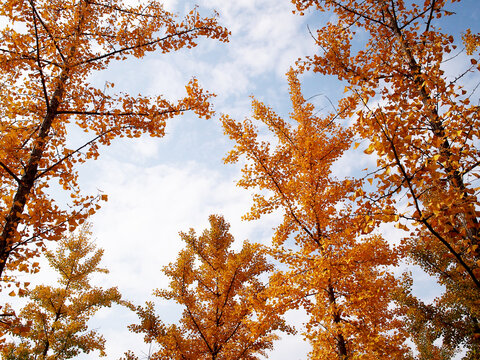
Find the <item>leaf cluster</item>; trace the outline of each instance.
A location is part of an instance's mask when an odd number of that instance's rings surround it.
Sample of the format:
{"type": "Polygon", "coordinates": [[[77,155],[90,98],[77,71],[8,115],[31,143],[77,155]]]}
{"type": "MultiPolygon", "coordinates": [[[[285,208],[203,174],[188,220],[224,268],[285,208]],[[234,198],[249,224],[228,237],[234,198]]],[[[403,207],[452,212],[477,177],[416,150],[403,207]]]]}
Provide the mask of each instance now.
{"type": "Polygon", "coordinates": [[[155,314],[154,303],[147,303],[145,307],[130,306],[140,318],[140,324],[129,326],[132,331],[145,334],[145,341],[157,344],[161,348],[150,357],[154,359],[246,359],[257,359],[273,346],[273,341],[278,339],[275,330],[292,331],[284,322],[279,315],[269,310],[268,301],[264,294],[265,286],[261,279],[272,267],[266,260],[263,250],[257,245],[244,242],[240,252],[229,250],[235,238],[229,233],[229,225],[221,216],[211,215],[209,219],[210,227],[198,237],[192,229],[187,233],[179,233],[186,246],[180,253],[176,261],[163,269],[170,280],[169,290],[157,290],[153,293],[161,299],[172,300],[184,308],[179,324],[167,325],[155,314]]]}
{"type": "Polygon", "coordinates": [[[20,339],[20,342],[13,342],[7,343],[0,349],[4,358],[21,359],[68,359],[73,358],[80,354],[98,350],[101,356],[106,356],[104,351],[105,339],[95,330],[89,330],[88,325],[89,319],[100,309],[119,302],[121,297],[117,288],[102,289],[91,285],[90,280],[95,273],[108,273],[106,269],[98,267],[104,250],[96,250],[94,244],[89,240],[90,234],[88,227],[84,226],[80,232],[64,238],[58,243],[58,248],[56,252],[47,252],[47,258],[51,267],[58,273],[58,287],[43,285],[39,285],[24,294],[29,301],[18,314],[17,321],[6,329],[9,334],[20,339]]]}

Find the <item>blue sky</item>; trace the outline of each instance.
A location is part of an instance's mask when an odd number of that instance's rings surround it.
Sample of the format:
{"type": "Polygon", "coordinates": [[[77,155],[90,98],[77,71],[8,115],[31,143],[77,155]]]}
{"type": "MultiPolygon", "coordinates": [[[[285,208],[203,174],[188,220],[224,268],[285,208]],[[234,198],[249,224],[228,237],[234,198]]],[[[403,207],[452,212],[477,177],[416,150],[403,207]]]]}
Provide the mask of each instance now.
{"type": "MultiPolygon", "coordinates": [[[[222,159],[233,144],[224,136],[218,119],[221,114],[227,114],[239,120],[249,116],[252,95],[273,107],[279,114],[287,116],[289,109],[288,89],[285,74],[298,58],[317,51],[306,27],[314,28],[328,19],[328,14],[308,13],[303,17],[292,14],[293,6],[286,0],[200,0],[196,2],[171,0],[165,3],[167,8],[182,15],[198,3],[201,15],[211,15],[214,8],[218,11],[220,22],[232,32],[230,43],[224,44],[209,40],[200,41],[199,47],[170,54],[151,54],[143,59],[111,64],[108,70],[93,75],[89,81],[101,87],[106,80],[115,83],[115,90],[136,94],[155,95],[164,94],[169,100],[184,97],[184,86],[192,76],[197,77],[203,87],[217,94],[214,103],[217,114],[212,120],[200,120],[191,113],[168,122],[166,136],[161,139],[147,137],[117,140],[110,147],[102,149],[99,160],[85,164],[80,170],[80,183],[86,193],[96,193],[98,189],[109,195],[109,200],[92,219],[94,235],[98,246],[105,249],[104,264],[111,272],[97,281],[104,287],[117,286],[125,298],[139,304],[155,299],[151,294],[154,288],[167,287],[168,283],[160,269],[174,260],[182,246],[177,232],[193,228],[200,232],[207,226],[209,213],[223,214],[231,224],[231,232],[239,243],[245,239],[268,243],[274,228],[280,221],[280,214],[274,214],[255,222],[243,222],[239,219],[250,207],[250,194],[234,185],[240,174],[240,166],[224,165],[222,159]]],[[[106,336],[108,359],[115,359],[129,349],[141,356],[149,350],[140,337],[127,331],[126,326],[136,321],[135,315],[122,308],[115,307],[100,311],[91,324],[106,336]]],[[[466,0],[454,6],[458,15],[449,19],[444,28],[457,33],[470,26],[478,31],[480,12],[477,0],[466,0]]],[[[303,77],[305,98],[320,94],[327,95],[333,100],[343,94],[343,86],[332,79],[308,74],[303,77]]],[[[271,360],[305,359],[309,348],[298,335],[283,338],[269,356],[271,360]]],[[[372,159],[350,157],[346,155],[337,166],[338,176],[353,175],[371,163],[372,159]]],[[[172,304],[157,302],[157,309],[167,323],[179,318],[180,309],[172,304]]],[[[426,276],[418,273],[416,288],[423,297],[431,298],[435,292],[426,276]]],[[[300,312],[288,314],[288,319],[300,325],[304,315],[300,312]]],[[[389,226],[382,230],[392,239],[402,236],[389,226]]],[[[316,96],[314,102],[320,109],[328,104],[324,96],[316,96]]],[[[456,62],[445,65],[454,73],[457,66],[456,62]]],[[[80,357],[84,359],[97,359],[97,353],[80,357]]],[[[80,137],[70,141],[80,143],[80,137]]]]}

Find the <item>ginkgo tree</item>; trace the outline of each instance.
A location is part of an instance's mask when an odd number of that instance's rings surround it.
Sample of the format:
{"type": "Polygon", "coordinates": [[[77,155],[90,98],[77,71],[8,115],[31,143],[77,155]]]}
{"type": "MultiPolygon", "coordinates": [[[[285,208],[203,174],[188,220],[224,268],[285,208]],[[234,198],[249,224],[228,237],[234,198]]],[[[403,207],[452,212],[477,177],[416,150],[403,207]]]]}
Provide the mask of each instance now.
{"type": "Polygon", "coordinates": [[[27,260],[43,251],[45,240],[58,240],[66,228],[72,230],[98,209],[100,200],[106,200],[106,195],[82,195],[77,178],[77,164],[99,156],[99,145],[109,145],[115,137],[137,137],[145,133],[155,137],[163,137],[166,119],[190,110],[207,119],[213,113],[209,101],[210,94],[202,90],[194,78],[186,87],[186,97],[175,102],[168,101],[160,95],[152,97],[113,92],[113,83],[107,82],[104,89],[94,87],[87,82],[93,72],[105,69],[112,60],[122,61],[130,57],[141,58],[150,52],[167,53],[196,46],[199,38],[206,37],[227,42],[229,31],[218,25],[215,17],[201,17],[196,8],[183,19],[165,10],[159,1],[140,2],[129,6],[120,0],[7,0],[1,2],[0,11],[3,26],[0,31],[0,75],[2,79],[0,98],[0,276],[3,281],[10,280],[4,270],[35,271],[38,263],[30,264],[27,260]],[[66,208],[50,196],[48,187],[55,182],[70,195],[70,202],[66,208]],[[69,134],[75,126],[91,135],[91,140],[72,148],[69,134]]]}
{"type": "MultiPolygon", "coordinates": [[[[164,272],[170,280],[169,289],[157,290],[153,293],[162,299],[174,301],[184,309],[178,325],[165,325],[155,311],[154,303],[149,302],[144,307],[130,305],[140,318],[140,324],[129,326],[132,331],[145,334],[145,342],[156,344],[159,348],[149,359],[202,360],[235,360],[260,359],[259,355],[265,355],[266,351],[272,348],[274,339],[278,339],[277,330],[292,332],[292,329],[285,325],[283,319],[269,307],[269,299],[264,295],[265,287],[262,278],[272,270],[272,265],[267,262],[263,249],[259,246],[245,241],[239,253],[230,250],[235,238],[229,233],[229,225],[222,216],[212,215],[208,218],[211,226],[198,237],[192,228],[188,233],[180,233],[181,238],[186,244],[186,248],[180,252],[177,261],[164,268],[164,272]]],[[[132,353],[127,353],[127,359],[135,358],[132,353]]]]}
{"type": "Polygon", "coordinates": [[[256,100],[252,101],[253,119],[239,122],[227,116],[221,117],[225,132],[236,144],[225,160],[229,163],[237,162],[241,157],[247,160],[239,186],[255,190],[253,206],[245,218],[251,221],[278,209],[283,213],[283,222],[276,228],[271,254],[287,268],[275,271],[269,282],[268,295],[279,313],[300,307],[305,309],[309,318],[303,333],[312,345],[310,359],[407,359],[409,351],[404,342],[407,336],[390,305],[392,300],[390,290],[399,286],[387,267],[397,264],[398,254],[378,235],[365,236],[375,224],[357,213],[351,198],[359,182],[353,179],[336,179],[332,173],[332,166],[351,145],[353,137],[351,130],[337,123],[351,104],[343,101],[337,113],[321,117],[316,116],[315,107],[304,99],[296,72],[288,72],[292,109],[289,120],[285,120],[264,104],[256,100]]]}
{"type": "MultiPolygon", "coordinates": [[[[418,304],[417,310],[423,313],[423,318],[435,324],[437,337],[452,339],[452,346],[463,342],[473,353],[468,355],[478,359],[480,302],[479,195],[478,183],[479,171],[480,108],[474,100],[475,88],[465,87],[470,79],[477,79],[480,68],[478,51],[479,35],[472,32],[465,23],[463,38],[464,52],[456,47],[461,43],[460,34],[449,34],[440,29],[445,16],[454,16],[455,6],[462,6],[461,0],[436,0],[414,1],[392,0],[293,0],[299,13],[315,9],[334,19],[312,34],[320,50],[318,54],[302,59],[299,63],[300,69],[326,75],[332,75],[347,84],[345,100],[353,103],[347,114],[355,119],[354,129],[357,137],[370,143],[365,152],[376,156],[376,167],[368,177],[374,188],[372,192],[357,191],[370,217],[387,222],[397,221],[397,226],[410,233],[406,248],[412,259],[440,281],[446,290],[443,296],[436,300],[437,311],[426,311],[430,307],[418,304]],[[456,74],[446,73],[447,64],[456,63],[456,74]],[[453,330],[458,332],[456,336],[447,335],[453,330]]],[[[417,303],[411,299],[407,303],[417,303]]]]}
{"type": "Polygon", "coordinates": [[[97,331],[88,329],[88,322],[99,309],[110,306],[120,301],[121,295],[116,288],[105,289],[92,286],[90,282],[93,275],[97,273],[109,273],[106,269],[99,267],[104,250],[96,250],[95,244],[91,241],[89,227],[84,225],[78,232],[66,236],[59,241],[57,250],[47,252],[46,256],[50,265],[58,274],[58,287],[43,285],[39,285],[23,294],[30,301],[21,310],[18,315],[19,321],[6,328],[6,333],[12,335],[15,341],[3,344],[0,350],[3,359],[57,359],[61,360],[73,358],[82,353],[87,353],[98,350],[101,356],[105,356],[105,340],[97,331]]]}

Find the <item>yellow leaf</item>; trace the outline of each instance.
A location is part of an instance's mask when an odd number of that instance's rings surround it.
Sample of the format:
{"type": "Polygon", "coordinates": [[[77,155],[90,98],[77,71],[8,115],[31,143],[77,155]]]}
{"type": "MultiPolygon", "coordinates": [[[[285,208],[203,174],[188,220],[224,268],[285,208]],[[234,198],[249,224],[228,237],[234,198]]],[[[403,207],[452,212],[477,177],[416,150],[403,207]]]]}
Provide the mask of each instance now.
{"type": "Polygon", "coordinates": [[[375,144],[373,143],[371,143],[365,151],[364,149],[364,153],[366,154],[370,154],[373,153],[373,152],[375,148],[375,144]]]}
{"type": "Polygon", "coordinates": [[[395,223],[395,228],[397,228],[405,231],[409,231],[408,227],[403,224],[399,223],[397,223],[396,225],[395,223]]]}

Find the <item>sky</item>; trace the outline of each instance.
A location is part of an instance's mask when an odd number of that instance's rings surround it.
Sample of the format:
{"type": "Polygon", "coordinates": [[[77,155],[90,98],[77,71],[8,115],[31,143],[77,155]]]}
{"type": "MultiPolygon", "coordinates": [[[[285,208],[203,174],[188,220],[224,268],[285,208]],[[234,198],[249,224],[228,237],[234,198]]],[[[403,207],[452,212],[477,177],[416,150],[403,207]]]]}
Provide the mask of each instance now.
{"type": "MultiPolygon", "coordinates": [[[[87,165],[80,173],[83,190],[94,192],[99,189],[108,194],[109,200],[92,219],[94,235],[99,246],[105,249],[104,264],[111,272],[101,281],[103,286],[118,286],[125,298],[138,304],[151,300],[156,301],[158,312],[166,323],[177,322],[181,312],[180,307],[162,302],[152,296],[153,289],[168,287],[168,280],[161,272],[162,267],[175,260],[179,251],[183,246],[177,232],[194,228],[199,234],[207,227],[209,214],[222,214],[231,225],[231,232],[237,241],[237,250],[243,240],[267,243],[280,219],[280,214],[255,222],[241,222],[241,216],[247,212],[251,203],[250,193],[237,187],[234,182],[240,177],[240,166],[224,165],[222,159],[233,145],[223,133],[218,118],[224,113],[241,120],[249,115],[252,94],[287,115],[288,111],[288,88],[285,74],[298,58],[316,50],[308,33],[306,19],[292,15],[293,6],[288,1],[208,1],[198,2],[201,15],[211,15],[213,8],[219,12],[219,22],[231,31],[230,43],[225,44],[206,40],[190,51],[181,51],[167,55],[153,54],[143,59],[113,64],[107,71],[93,77],[92,81],[100,86],[107,79],[114,82],[116,90],[151,95],[162,94],[171,99],[184,97],[184,86],[193,75],[204,88],[218,95],[213,101],[216,116],[209,120],[198,119],[191,113],[168,122],[166,136],[160,140],[146,136],[139,139],[116,141],[111,147],[103,149],[100,159],[87,165]]],[[[144,343],[141,336],[128,332],[126,326],[136,321],[136,316],[119,306],[98,313],[91,325],[106,336],[108,358],[115,359],[129,349],[141,357],[147,355],[150,347],[144,343]]],[[[310,348],[299,336],[283,336],[268,357],[273,360],[292,359],[305,359],[310,348]]],[[[195,4],[179,1],[166,3],[167,8],[184,15],[195,4]]],[[[288,319],[300,325],[305,316],[300,312],[288,315],[288,319]]],[[[96,355],[87,355],[81,359],[94,359],[96,355]]]]}
{"type": "MultiPolygon", "coordinates": [[[[209,16],[216,10],[219,14],[219,22],[231,31],[230,43],[224,44],[211,40],[202,40],[196,48],[169,54],[152,53],[140,60],[135,59],[111,64],[107,70],[92,75],[89,81],[100,87],[107,81],[115,83],[115,90],[133,94],[154,95],[163,94],[169,100],[184,97],[184,85],[194,76],[205,89],[218,94],[213,103],[217,114],[210,120],[198,119],[193,113],[174,118],[167,125],[165,137],[159,139],[146,136],[136,139],[118,139],[111,146],[102,148],[100,158],[80,166],[80,184],[85,193],[96,194],[99,190],[109,195],[109,200],[90,220],[93,225],[93,237],[99,247],[104,249],[103,265],[111,272],[94,280],[103,287],[117,286],[124,298],[138,304],[153,300],[164,322],[171,323],[179,319],[181,309],[175,305],[160,301],[151,295],[154,289],[168,287],[168,280],[161,272],[162,267],[174,261],[182,245],[177,232],[194,228],[199,234],[206,228],[209,214],[222,214],[229,223],[238,248],[244,239],[268,244],[274,229],[280,222],[280,214],[273,214],[255,222],[241,221],[241,216],[247,212],[251,203],[250,193],[234,185],[240,176],[241,165],[224,165],[222,159],[234,144],[223,135],[219,120],[222,113],[239,120],[249,116],[251,96],[266,102],[281,115],[287,116],[289,109],[288,87],[285,74],[298,58],[317,52],[308,30],[326,22],[330,15],[311,12],[302,17],[291,13],[294,7],[288,0],[200,0],[196,2],[176,0],[165,1],[166,8],[181,15],[185,14],[197,4],[202,15],[209,16]]],[[[130,349],[142,359],[150,350],[140,336],[129,332],[126,326],[136,322],[136,316],[123,308],[116,306],[98,312],[90,324],[106,337],[107,359],[116,359],[130,349]]],[[[331,79],[308,74],[301,77],[306,98],[317,95],[313,100],[318,109],[329,105],[326,96],[332,99],[340,97],[344,87],[331,79]]],[[[309,347],[300,336],[283,336],[268,357],[273,360],[287,360],[306,359],[309,347]]],[[[444,26],[457,32],[479,23],[480,14],[477,0],[467,0],[456,6],[458,17],[444,26]]],[[[339,177],[357,174],[374,159],[349,157],[347,153],[335,167],[339,177]]],[[[439,292],[426,275],[416,271],[415,292],[431,300],[439,292]]],[[[298,325],[306,318],[302,311],[287,314],[287,320],[298,325]]],[[[382,230],[391,239],[397,239],[402,235],[387,226],[382,230]]],[[[98,354],[92,353],[79,359],[96,359],[98,354]]],[[[51,278],[43,272],[42,281],[51,278]]],[[[82,142],[81,137],[72,140],[82,142]]]]}

